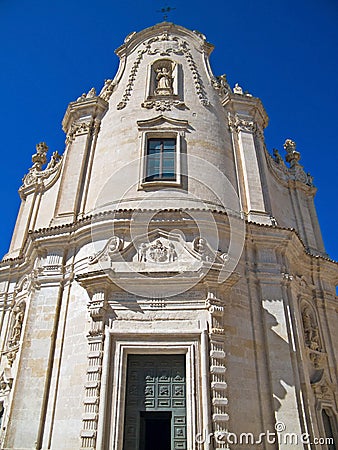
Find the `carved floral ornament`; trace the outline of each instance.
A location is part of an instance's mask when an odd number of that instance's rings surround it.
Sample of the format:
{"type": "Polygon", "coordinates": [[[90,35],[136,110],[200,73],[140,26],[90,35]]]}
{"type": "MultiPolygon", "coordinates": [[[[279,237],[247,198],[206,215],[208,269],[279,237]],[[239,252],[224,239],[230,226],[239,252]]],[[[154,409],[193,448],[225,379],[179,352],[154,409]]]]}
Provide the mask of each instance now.
{"type": "Polygon", "coordinates": [[[47,163],[47,158],[48,146],[43,142],[36,145],[36,153],[32,155],[32,160],[33,164],[28,173],[24,176],[23,180],[23,184],[18,192],[22,192],[28,187],[41,185],[45,188],[49,186],[56,178],[60,168],[61,164],[62,156],[57,152],[59,151],[54,151],[45,169],[42,168],[47,163]],[[49,179],[53,174],[57,175],[51,180],[49,179]],[[46,186],[43,184],[48,180],[48,182],[46,186]]]}
{"type": "MultiPolygon", "coordinates": [[[[183,56],[186,60],[191,72],[195,88],[196,93],[202,105],[209,106],[209,101],[206,95],[201,78],[187,42],[176,36],[172,36],[167,30],[160,35],[152,38],[142,44],[142,48],[139,50],[132,66],[124,93],[121,100],[117,105],[117,109],[121,109],[125,108],[131,96],[138,71],[142,60],[145,55],[166,57],[174,55],[183,56]]],[[[156,94],[167,95],[172,95],[172,74],[167,66],[157,67],[157,90],[156,94]]],[[[114,89],[113,80],[107,80],[102,90],[99,95],[107,101],[108,101],[114,89]]]]}
{"type": "Polygon", "coordinates": [[[273,149],[273,156],[266,152],[269,166],[272,170],[277,179],[283,182],[294,181],[298,181],[309,187],[313,187],[313,178],[310,174],[305,172],[303,166],[299,164],[300,157],[301,157],[300,153],[296,149],[296,143],[290,139],[287,139],[283,146],[286,152],[285,159],[286,162],[289,163],[289,167],[285,164],[283,158],[277,149],[273,149]]]}

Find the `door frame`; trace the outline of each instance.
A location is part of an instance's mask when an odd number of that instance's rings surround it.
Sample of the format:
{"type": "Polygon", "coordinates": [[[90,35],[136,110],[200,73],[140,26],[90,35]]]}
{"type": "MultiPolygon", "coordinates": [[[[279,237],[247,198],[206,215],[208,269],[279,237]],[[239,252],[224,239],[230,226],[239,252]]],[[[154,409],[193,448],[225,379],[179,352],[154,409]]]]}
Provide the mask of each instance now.
{"type": "Polygon", "coordinates": [[[123,450],[123,442],[127,371],[127,358],[129,354],[185,354],[186,360],[186,402],[187,430],[187,448],[195,448],[195,444],[197,432],[202,426],[202,405],[201,398],[203,398],[201,391],[208,388],[208,380],[201,376],[200,370],[201,364],[200,343],[201,333],[193,333],[172,336],[154,335],[134,335],[134,339],[130,339],[130,334],[110,332],[108,338],[109,357],[106,363],[109,369],[102,373],[101,406],[99,413],[98,436],[98,443],[102,442],[102,449],[113,450],[123,450]]]}

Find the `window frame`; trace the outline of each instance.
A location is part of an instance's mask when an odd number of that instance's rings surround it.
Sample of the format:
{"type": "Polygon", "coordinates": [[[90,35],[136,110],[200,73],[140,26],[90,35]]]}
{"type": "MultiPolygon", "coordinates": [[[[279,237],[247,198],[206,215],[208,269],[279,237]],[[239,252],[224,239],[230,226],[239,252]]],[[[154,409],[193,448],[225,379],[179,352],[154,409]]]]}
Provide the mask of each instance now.
{"type": "Polygon", "coordinates": [[[166,187],[182,187],[182,162],[183,152],[185,149],[185,134],[188,130],[189,124],[187,120],[178,119],[165,116],[161,114],[159,116],[144,120],[137,121],[140,142],[139,159],[139,179],[138,190],[165,188],[166,187]],[[168,180],[162,179],[151,181],[146,181],[147,175],[147,163],[148,141],[153,138],[158,139],[175,139],[175,168],[176,180],[168,180]]]}
{"type": "Polygon", "coordinates": [[[176,156],[177,150],[176,151],[177,143],[175,137],[164,137],[156,137],[158,138],[150,137],[147,139],[146,148],[145,174],[144,182],[161,182],[165,181],[176,182],[177,174],[176,166],[177,166],[176,156]],[[157,175],[151,175],[149,165],[151,159],[155,160],[150,153],[151,149],[150,144],[153,141],[160,141],[159,156],[159,170],[157,175]],[[174,164],[172,177],[165,177],[164,165],[166,150],[165,145],[165,141],[170,141],[173,145],[173,155],[170,159],[174,164]]]}

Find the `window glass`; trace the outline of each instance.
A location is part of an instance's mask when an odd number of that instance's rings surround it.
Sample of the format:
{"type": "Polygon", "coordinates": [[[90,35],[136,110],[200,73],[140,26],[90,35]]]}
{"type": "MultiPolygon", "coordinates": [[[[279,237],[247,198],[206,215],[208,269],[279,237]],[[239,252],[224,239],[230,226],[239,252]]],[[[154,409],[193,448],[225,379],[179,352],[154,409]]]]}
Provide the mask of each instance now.
{"type": "Polygon", "coordinates": [[[175,161],[176,140],[173,138],[164,138],[162,139],[148,139],[147,144],[147,152],[146,175],[145,181],[168,180],[176,180],[175,161]]]}

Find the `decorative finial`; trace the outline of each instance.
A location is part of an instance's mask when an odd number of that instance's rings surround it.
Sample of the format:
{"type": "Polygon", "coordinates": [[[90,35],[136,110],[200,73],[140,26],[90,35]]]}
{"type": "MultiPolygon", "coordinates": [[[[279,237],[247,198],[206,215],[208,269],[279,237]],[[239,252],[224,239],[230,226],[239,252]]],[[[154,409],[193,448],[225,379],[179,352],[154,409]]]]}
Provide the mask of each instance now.
{"type": "Polygon", "coordinates": [[[172,11],[176,9],[177,8],[171,8],[169,5],[168,7],[164,7],[159,10],[156,11],[159,12],[163,14],[163,20],[166,21],[167,21],[168,17],[168,14],[172,11]]]}
{"type": "Polygon", "coordinates": [[[292,167],[297,164],[300,159],[301,155],[300,154],[296,149],[296,144],[293,140],[289,139],[287,139],[284,144],[283,146],[287,154],[285,158],[286,162],[290,163],[291,168],[292,167]]]}
{"type": "Polygon", "coordinates": [[[42,166],[46,163],[47,159],[46,156],[48,149],[48,147],[45,142],[41,142],[36,145],[36,152],[32,157],[32,162],[34,163],[33,168],[39,171],[43,170],[42,169],[42,166]]]}

